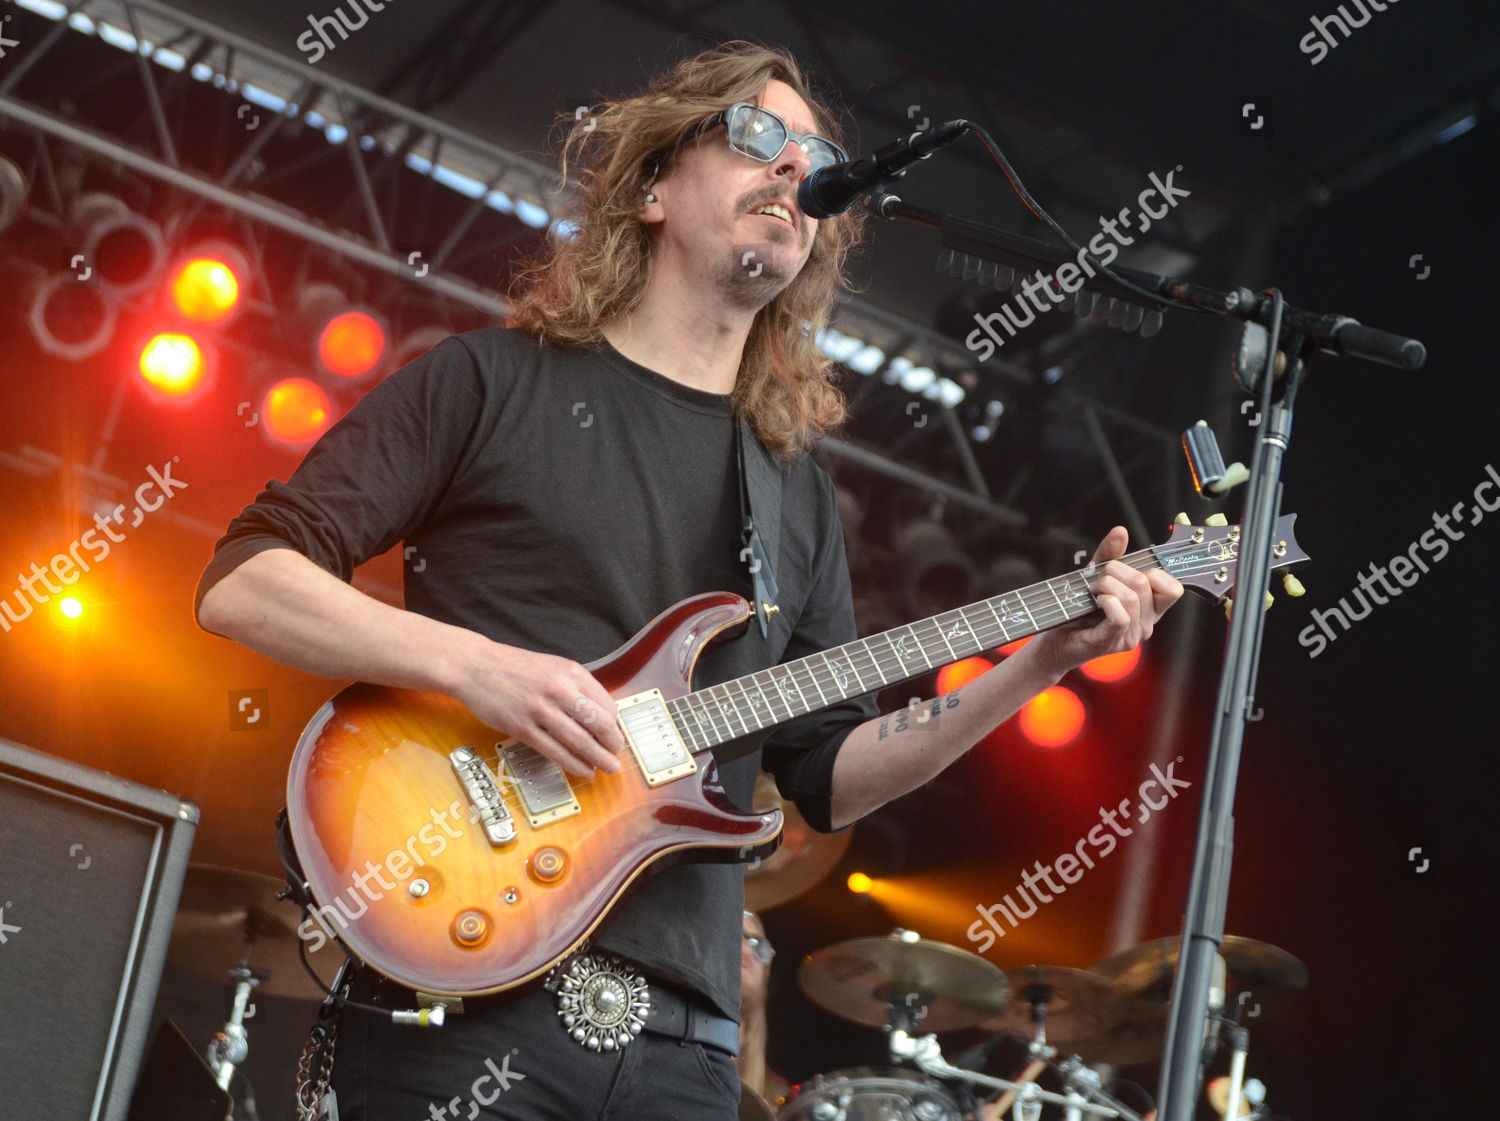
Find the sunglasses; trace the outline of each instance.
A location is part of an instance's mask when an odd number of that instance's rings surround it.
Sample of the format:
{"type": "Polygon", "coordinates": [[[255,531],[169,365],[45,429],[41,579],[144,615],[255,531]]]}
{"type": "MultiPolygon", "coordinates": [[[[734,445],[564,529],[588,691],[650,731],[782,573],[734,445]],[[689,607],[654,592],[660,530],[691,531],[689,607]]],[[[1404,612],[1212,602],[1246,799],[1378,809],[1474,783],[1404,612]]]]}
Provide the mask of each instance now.
{"type": "Polygon", "coordinates": [[[751,949],[752,953],[761,963],[769,965],[775,953],[774,949],[766,938],[746,932],[743,936],[743,941],[751,949]]]}
{"type": "Polygon", "coordinates": [[[758,161],[768,163],[776,160],[790,141],[800,145],[808,157],[813,170],[846,161],[848,157],[844,149],[829,139],[813,134],[802,134],[792,131],[781,117],[771,111],[747,102],[737,102],[704,125],[704,132],[722,123],[727,127],[728,143],[733,150],[758,161]]]}

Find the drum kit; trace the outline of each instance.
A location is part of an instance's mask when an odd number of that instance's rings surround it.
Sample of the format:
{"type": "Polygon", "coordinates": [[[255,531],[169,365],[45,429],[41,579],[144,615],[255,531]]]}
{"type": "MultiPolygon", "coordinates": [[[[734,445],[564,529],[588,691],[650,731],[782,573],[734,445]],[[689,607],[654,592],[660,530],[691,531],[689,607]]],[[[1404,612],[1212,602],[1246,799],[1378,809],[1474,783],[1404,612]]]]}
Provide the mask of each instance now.
{"type": "MultiPolygon", "coordinates": [[[[1003,970],[973,953],[899,929],[887,937],[848,940],[808,955],[800,966],[799,986],[813,1002],[848,1021],[888,1031],[889,1064],[824,1073],[792,1087],[775,1112],[748,1093],[740,1112],[743,1121],[995,1121],[1010,1112],[1019,1121],[1036,1121],[1044,1104],[1058,1106],[1069,1121],[1110,1116],[1142,1121],[1139,1115],[1104,1090],[1111,1069],[1157,1059],[1163,1049],[1177,949],[1175,937],[1144,943],[1107,957],[1088,970],[1050,965],[1003,970]],[[1005,1039],[1025,1046],[1025,1062],[1013,1079],[996,1078],[981,1072],[992,1051],[1005,1039]],[[978,1028],[993,1034],[951,1063],[943,1057],[936,1034],[978,1028]],[[1038,1080],[1051,1071],[1060,1090],[1043,1089],[1038,1080]]],[[[1284,1008],[1308,983],[1308,970],[1294,956],[1266,943],[1230,935],[1221,947],[1226,979],[1223,1021],[1260,1020],[1284,1008]]],[[[1238,1080],[1219,1079],[1209,1086],[1209,1100],[1222,1117],[1263,1117],[1264,1087],[1253,1079],[1248,1094],[1238,1080]]]]}
{"type": "MultiPolygon", "coordinates": [[[[806,956],[799,969],[799,986],[812,1002],[852,1023],[884,1029],[888,1035],[887,1065],[855,1067],[818,1075],[790,1088],[774,1108],[747,1087],[740,1105],[740,1121],[996,1121],[1010,1112],[1018,1121],[1036,1121],[1044,1104],[1059,1106],[1069,1121],[1090,1117],[1142,1118],[1103,1089],[1110,1070],[1157,1059],[1163,1048],[1179,940],[1163,938],[1127,948],[1084,969],[1039,965],[1003,970],[968,950],[898,929],[889,936],[846,940],[806,956]],[[991,1053],[1006,1039],[1025,1046],[1025,1062],[1012,1080],[982,1073],[991,1053]],[[992,1034],[951,1063],[943,1057],[937,1034],[977,1029],[992,1034]],[[1038,1081],[1050,1071],[1060,1091],[1043,1089],[1038,1081]]],[[[168,959],[209,979],[228,979],[232,999],[229,1019],[204,1050],[216,1081],[225,1089],[249,1051],[246,1027],[256,993],[321,1000],[324,990],[304,970],[294,911],[277,901],[281,881],[234,869],[195,864],[188,871],[168,959]]],[[[1285,1008],[1308,983],[1308,969],[1287,951],[1252,939],[1226,935],[1219,952],[1224,964],[1224,1022],[1259,1022],[1285,1008]]],[[[1263,1085],[1235,1078],[1209,1084],[1208,1100],[1222,1117],[1265,1118],[1263,1085]]],[[[332,975],[342,956],[329,942],[309,963],[318,974],[332,975]]],[[[823,864],[828,858],[815,837],[791,865],[823,864]]],[[[756,888],[774,896],[794,868],[777,868],[756,888]]]]}

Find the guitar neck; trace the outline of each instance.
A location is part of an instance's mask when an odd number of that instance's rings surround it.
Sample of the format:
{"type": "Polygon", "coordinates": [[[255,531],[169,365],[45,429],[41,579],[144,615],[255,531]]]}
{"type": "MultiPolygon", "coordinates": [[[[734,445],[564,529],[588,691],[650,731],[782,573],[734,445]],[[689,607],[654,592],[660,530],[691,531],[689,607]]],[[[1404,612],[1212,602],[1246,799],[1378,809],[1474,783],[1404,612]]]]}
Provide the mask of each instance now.
{"type": "MultiPolygon", "coordinates": [[[[704,689],[670,701],[668,706],[686,742],[695,754],[722,743],[787,722],[791,719],[913,678],[944,665],[1044,631],[1099,610],[1087,581],[1093,567],[1041,582],[704,689]]],[[[1154,546],[1118,559],[1142,572],[1163,566],[1154,546]]]]}

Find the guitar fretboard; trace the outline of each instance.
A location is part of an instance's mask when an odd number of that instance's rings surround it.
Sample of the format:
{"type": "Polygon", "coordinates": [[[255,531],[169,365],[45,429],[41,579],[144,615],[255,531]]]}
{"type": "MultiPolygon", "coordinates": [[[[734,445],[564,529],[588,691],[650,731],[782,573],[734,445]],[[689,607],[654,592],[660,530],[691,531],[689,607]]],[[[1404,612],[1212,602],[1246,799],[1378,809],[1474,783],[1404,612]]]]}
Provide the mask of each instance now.
{"type": "MultiPolygon", "coordinates": [[[[695,753],[838,703],[907,680],[944,665],[1041,632],[1099,610],[1086,578],[1092,567],[1044,581],[698,691],[668,702],[668,707],[689,748],[695,753]]],[[[1119,559],[1140,571],[1163,567],[1154,549],[1147,548],[1119,559]]]]}

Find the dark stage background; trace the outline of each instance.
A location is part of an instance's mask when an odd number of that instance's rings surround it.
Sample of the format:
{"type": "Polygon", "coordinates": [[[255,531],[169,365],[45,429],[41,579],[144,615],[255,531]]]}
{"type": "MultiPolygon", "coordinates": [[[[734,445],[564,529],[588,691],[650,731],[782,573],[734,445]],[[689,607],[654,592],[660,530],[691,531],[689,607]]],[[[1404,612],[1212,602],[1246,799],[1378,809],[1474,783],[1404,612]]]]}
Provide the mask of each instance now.
{"type": "MultiPolygon", "coordinates": [[[[1312,983],[1289,1009],[1253,1028],[1250,1072],[1269,1085],[1272,1109],[1297,1121],[1391,1114],[1418,1105],[1435,1116],[1494,1116],[1486,1016],[1500,980],[1488,940],[1494,910],[1497,731],[1485,697],[1500,668],[1492,556],[1500,514],[1472,519],[1475,488],[1500,466],[1500,391],[1493,369],[1494,178],[1500,169],[1500,9],[1483,3],[1389,4],[1314,63],[1298,45],[1332,1],[1114,4],[637,4],[630,0],[484,3],[390,4],[315,68],[545,165],[554,115],[623,91],[704,42],[742,36],[786,43],[850,109],[865,151],[932,120],[964,116],[990,127],[1035,195],[1080,241],[1168,169],[1193,196],[1121,260],[1221,288],[1280,286],[1291,303],[1423,339],[1430,357],[1418,373],[1320,355],[1300,400],[1282,501],[1312,559],[1303,600],[1279,599],[1268,617],[1255,721],[1246,734],[1227,930],[1281,946],[1308,965],[1312,983]],[[1468,524],[1431,571],[1310,656],[1313,613],[1353,601],[1360,573],[1405,552],[1459,501],[1468,524]]],[[[286,478],[299,458],[244,423],[240,404],[276,369],[307,372],[287,325],[301,284],[330,278],[406,326],[469,330],[496,317],[335,255],[49,136],[57,192],[109,188],[156,221],[259,246],[253,312],[226,340],[213,384],[188,407],[161,406],[133,382],[138,342],[158,314],[146,297],[125,304],[109,346],[78,362],[45,354],[26,322],[35,269],[62,269],[74,235],[45,215],[54,200],[22,102],[144,151],[159,144],[133,61],[77,29],[0,93],[0,154],[28,172],[31,211],[0,235],[8,278],[0,350],[0,580],[68,548],[102,499],[167,464],[188,487],[126,536],[76,589],[86,614],[70,622],[47,606],[0,633],[0,736],[188,797],[203,807],[194,860],[274,874],[271,819],[284,800],[285,766],[304,722],[340,683],[299,675],[194,627],[191,594],[217,533],[270,477],[286,478]],[[233,695],[265,689],[269,712],[257,731],[231,728],[233,695]]],[[[885,1062],[882,1036],[820,1012],[795,987],[799,959],[838,940],[904,927],[962,946],[976,906],[997,901],[1033,862],[1073,848],[1106,806],[1135,791],[1151,760],[1174,760],[1193,788],[1074,887],[987,951],[995,965],[1087,965],[1127,944],[1176,933],[1184,901],[1224,622],[1219,608],[1193,600],[1172,613],[1131,678],[1114,686],[1075,681],[1089,720],[1073,744],[1044,750],[1005,726],[943,777],[860,823],[835,876],[764,917],[774,945],[770,1064],[789,1078],[885,1062]],[[885,889],[856,898],[843,885],[850,870],[868,871],[885,889]]],[[[1200,416],[1215,423],[1228,458],[1248,459],[1254,432],[1228,369],[1238,331],[1229,321],[1171,311],[1161,332],[1146,340],[1060,315],[1010,343],[996,363],[963,362],[962,335],[999,297],[934,271],[935,235],[881,224],[854,264],[860,292],[840,326],[870,340],[882,313],[927,333],[885,332],[967,390],[952,416],[996,502],[1020,514],[1017,527],[831,450],[823,460],[865,513],[851,539],[866,630],[908,619],[907,568],[891,542],[911,521],[941,519],[976,565],[1020,555],[1048,576],[1071,569],[1071,547],[1130,517],[1079,417],[1097,405],[1145,527],[1158,541],[1176,510],[1206,515],[1170,445],[1200,416]],[[976,440],[987,400],[1003,401],[1004,415],[976,440]]],[[[852,372],[849,443],[962,489],[965,469],[938,422],[914,431],[910,402],[937,418],[942,406],[888,378],[852,372]]],[[[241,192],[294,200],[340,236],[369,243],[343,151],[313,136],[282,137],[241,192]]],[[[1046,238],[973,139],[911,172],[907,200],[1046,238]]],[[[181,80],[166,87],[166,118],[188,165],[223,172],[253,139],[235,91],[181,80]]],[[[249,1028],[261,1117],[287,1118],[292,1055],[314,1005],[269,999],[249,1028]]],[[[211,0],[181,10],[299,64],[308,4],[211,0]]],[[[513,256],[541,235],[515,218],[488,215],[481,249],[451,264],[474,287],[503,294],[513,256]]],[[[215,983],[170,969],[158,1009],[204,1040],[220,1015],[215,983]]],[[[6,4],[1,85],[57,25],[36,5],[6,4]]],[[[455,204],[405,187],[395,253],[435,249],[434,214],[455,204]]],[[[401,557],[393,552],[357,577],[374,595],[399,597],[401,557]]],[[[989,1069],[1011,1074],[1020,1060],[1002,1047],[989,1069]]],[[[1154,1066],[1126,1071],[1154,1093],[1154,1066]]],[[[944,1038],[950,1059],[972,1037],[944,1038]]]]}

